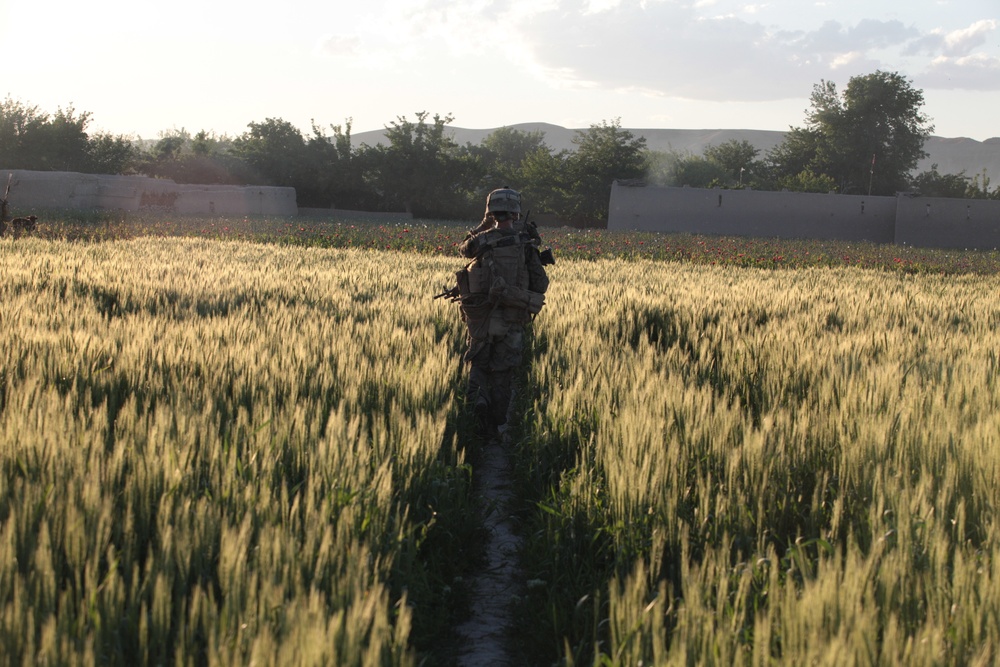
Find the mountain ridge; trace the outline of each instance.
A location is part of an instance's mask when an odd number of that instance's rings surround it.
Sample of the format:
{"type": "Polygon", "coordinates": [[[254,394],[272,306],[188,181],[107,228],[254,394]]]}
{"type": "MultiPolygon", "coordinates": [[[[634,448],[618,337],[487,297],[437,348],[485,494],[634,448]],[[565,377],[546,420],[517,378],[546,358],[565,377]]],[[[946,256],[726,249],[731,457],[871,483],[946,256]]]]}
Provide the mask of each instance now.
{"type": "MultiPolygon", "coordinates": [[[[1000,137],[994,137],[981,141],[965,137],[944,137],[933,135],[923,144],[928,157],[918,161],[917,173],[929,170],[936,164],[940,174],[957,174],[963,172],[970,177],[985,173],[988,177],[1000,179],[1000,137]]],[[[747,140],[763,154],[783,141],[786,131],[738,129],[640,129],[624,128],[637,137],[645,137],[647,148],[658,151],[675,151],[682,154],[701,155],[707,146],[721,144],[731,140],[747,140]]],[[[506,127],[525,132],[542,131],[547,146],[555,151],[574,149],[573,137],[587,129],[575,129],[542,122],[513,124],[506,127]]],[[[446,126],[445,133],[459,145],[478,145],[493,132],[502,128],[474,129],[446,126]]],[[[374,145],[387,143],[384,129],[352,134],[352,143],[374,145]]]]}

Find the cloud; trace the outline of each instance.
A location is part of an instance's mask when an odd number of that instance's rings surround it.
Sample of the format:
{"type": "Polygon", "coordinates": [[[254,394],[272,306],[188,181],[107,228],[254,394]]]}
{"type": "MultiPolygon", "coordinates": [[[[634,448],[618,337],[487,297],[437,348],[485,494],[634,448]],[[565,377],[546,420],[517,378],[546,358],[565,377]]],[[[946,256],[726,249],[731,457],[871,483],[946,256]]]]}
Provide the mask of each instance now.
{"type": "Polygon", "coordinates": [[[863,55],[859,52],[854,51],[837,56],[831,62],[831,68],[835,70],[842,69],[846,67],[853,66],[860,61],[863,60],[863,55]]]}
{"type": "Polygon", "coordinates": [[[538,81],[551,88],[641,92],[649,95],[720,102],[761,102],[805,97],[819,80],[837,80],[882,69],[920,76],[925,85],[987,89],[1000,85],[995,58],[978,56],[998,27],[997,20],[981,20],[959,30],[924,32],[897,19],[828,20],[810,25],[799,16],[796,29],[768,24],[764,20],[784,21],[787,9],[772,1],[750,4],[733,0],[436,0],[386,0],[381,12],[371,14],[367,23],[354,23],[350,34],[325,38],[323,52],[343,59],[352,66],[377,67],[385,71],[420,67],[428,76],[454,70],[455,64],[474,61],[538,81]]]}
{"type": "Polygon", "coordinates": [[[992,57],[980,54],[955,58],[944,56],[934,59],[928,69],[915,77],[915,83],[926,88],[975,90],[984,91],[1000,91],[1000,58],[992,57]]]}
{"type": "Polygon", "coordinates": [[[918,33],[914,28],[908,28],[898,21],[882,21],[863,19],[853,26],[846,26],[836,21],[825,21],[818,30],[806,34],[801,42],[801,46],[809,51],[820,54],[832,54],[880,49],[903,44],[918,33]]]}
{"type": "Polygon", "coordinates": [[[899,21],[862,20],[852,26],[829,20],[814,30],[781,30],[731,14],[713,15],[698,8],[712,3],[640,2],[624,0],[604,11],[585,15],[572,14],[570,2],[562,2],[557,9],[536,12],[525,21],[522,34],[527,52],[539,72],[544,72],[552,85],[645,91],[666,96],[717,101],[759,101],[803,97],[818,80],[843,74],[845,66],[878,68],[880,62],[870,54],[877,50],[902,46],[919,34],[899,21]]]}
{"type": "Polygon", "coordinates": [[[500,47],[495,35],[511,34],[510,19],[496,21],[489,15],[493,4],[488,0],[469,0],[465,2],[425,0],[386,0],[377,10],[366,14],[352,26],[353,37],[341,39],[328,39],[325,50],[330,55],[360,56],[370,67],[395,68],[423,63],[431,64],[444,58],[460,58],[470,54],[500,47]]]}
{"type": "Polygon", "coordinates": [[[977,48],[987,43],[990,34],[995,31],[1000,23],[992,19],[978,21],[965,28],[947,32],[940,29],[936,29],[912,41],[904,50],[905,55],[926,55],[935,56],[942,55],[957,57],[968,55],[977,48]]]}
{"type": "Polygon", "coordinates": [[[352,56],[360,52],[362,41],[357,35],[332,35],[323,38],[320,45],[321,51],[326,54],[338,57],[352,56]]]}
{"type": "Polygon", "coordinates": [[[947,33],[944,38],[945,54],[951,56],[962,56],[970,54],[972,50],[986,43],[989,34],[996,30],[998,23],[995,19],[977,21],[967,28],[947,33]]]}
{"type": "Polygon", "coordinates": [[[883,69],[917,77],[928,86],[982,90],[1000,88],[996,57],[982,54],[1000,24],[994,19],[979,20],[960,30],[927,32],[897,19],[827,20],[809,29],[788,29],[759,22],[758,6],[743,4],[733,14],[715,0],[590,0],[588,13],[581,14],[572,0],[549,0],[543,8],[526,6],[519,32],[523,45],[518,62],[554,87],[641,91],[662,96],[711,101],[764,101],[802,97],[821,79],[835,80],[883,69]]]}
{"type": "Polygon", "coordinates": [[[997,20],[989,19],[974,22],[965,28],[950,31],[934,30],[909,43],[904,50],[904,55],[923,55],[932,57],[925,68],[913,77],[917,85],[929,88],[956,90],[1000,91],[1000,57],[979,51],[982,46],[989,46],[990,37],[1000,25],[997,20]]]}
{"type": "Polygon", "coordinates": [[[591,14],[600,13],[615,8],[621,4],[622,0],[587,0],[583,14],[591,14]]]}

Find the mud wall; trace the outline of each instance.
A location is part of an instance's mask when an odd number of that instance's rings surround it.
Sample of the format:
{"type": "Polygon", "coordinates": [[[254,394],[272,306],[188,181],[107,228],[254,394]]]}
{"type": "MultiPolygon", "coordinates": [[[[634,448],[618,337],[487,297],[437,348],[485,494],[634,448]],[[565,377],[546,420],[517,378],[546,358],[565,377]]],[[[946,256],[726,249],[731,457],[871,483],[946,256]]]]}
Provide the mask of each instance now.
{"type": "Polygon", "coordinates": [[[12,213],[18,214],[40,209],[125,210],[158,209],[180,214],[259,215],[294,216],[298,213],[294,188],[258,186],[201,185],[180,185],[169,179],[157,179],[140,176],[95,175],[70,172],[50,172],[15,170],[0,170],[0,185],[6,187],[7,175],[11,174],[11,186],[9,200],[12,213]]]}
{"type": "Polygon", "coordinates": [[[635,230],[747,236],[770,238],[806,238],[904,244],[922,247],[989,249],[1000,247],[1000,201],[916,197],[904,194],[894,197],[873,197],[846,195],[625,185],[616,182],[612,187],[608,223],[608,230],[635,230]]]}
{"type": "Polygon", "coordinates": [[[903,195],[898,198],[895,243],[923,247],[990,250],[1000,248],[1000,201],[941,198],[910,197],[903,195]]]}
{"type": "Polygon", "coordinates": [[[608,225],[609,230],[669,231],[716,235],[735,235],[761,237],[833,239],[892,243],[894,238],[895,198],[822,194],[644,186],[625,186],[615,183],[612,188],[608,225]]]}

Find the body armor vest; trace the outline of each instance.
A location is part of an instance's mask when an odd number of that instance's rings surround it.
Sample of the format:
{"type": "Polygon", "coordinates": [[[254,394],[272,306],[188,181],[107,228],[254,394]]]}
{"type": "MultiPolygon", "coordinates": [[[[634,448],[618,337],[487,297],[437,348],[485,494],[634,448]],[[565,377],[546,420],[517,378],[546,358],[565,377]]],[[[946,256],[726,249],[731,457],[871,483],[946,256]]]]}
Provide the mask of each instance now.
{"type": "Polygon", "coordinates": [[[484,236],[483,245],[486,249],[471,263],[469,271],[478,274],[473,287],[470,283],[471,292],[489,292],[497,283],[499,278],[506,285],[527,289],[528,285],[528,276],[525,263],[524,250],[525,245],[519,234],[506,234],[496,231],[489,231],[484,236]]]}
{"type": "MultiPolygon", "coordinates": [[[[465,270],[468,282],[467,291],[463,290],[462,299],[463,315],[475,339],[487,334],[492,335],[503,335],[511,323],[523,323],[531,320],[527,302],[522,304],[512,295],[523,296],[530,285],[525,256],[525,248],[532,240],[524,233],[491,230],[481,235],[476,257],[465,270]]],[[[459,283],[461,289],[463,281],[460,276],[459,283]]]]}

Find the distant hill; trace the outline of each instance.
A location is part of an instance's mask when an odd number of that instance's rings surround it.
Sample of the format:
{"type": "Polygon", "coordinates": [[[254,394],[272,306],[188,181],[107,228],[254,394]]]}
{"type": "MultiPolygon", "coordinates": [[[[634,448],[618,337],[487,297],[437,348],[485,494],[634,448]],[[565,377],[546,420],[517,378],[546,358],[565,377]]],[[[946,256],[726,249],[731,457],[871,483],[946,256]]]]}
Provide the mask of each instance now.
{"type": "MultiPolygon", "coordinates": [[[[969,177],[982,173],[984,168],[994,187],[1000,184],[1000,136],[982,142],[967,138],[950,138],[931,136],[923,146],[930,156],[918,164],[917,172],[928,170],[936,163],[941,174],[956,174],[964,171],[969,177]]],[[[701,155],[707,146],[721,144],[731,140],[747,140],[764,154],[783,140],[785,133],[780,131],[719,129],[691,130],[663,129],[627,129],[636,136],[645,137],[648,149],[662,151],[674,151],[684,154],[701,155]]],[[[543,131],[547,145],[554,150],[573,150],[575,146],[572,141],[578,130],[545,123],[523,123],[509,126],[522,132],[543,131]]],[[[448,126],[445,131],[460,145],[470,144],[478,145],[496,129],[468,129],[448,126]]],[[[375,145],[386,143],[384,129],[352,134],[352,143],[356,146],[363,144],[375,145]]]]}

